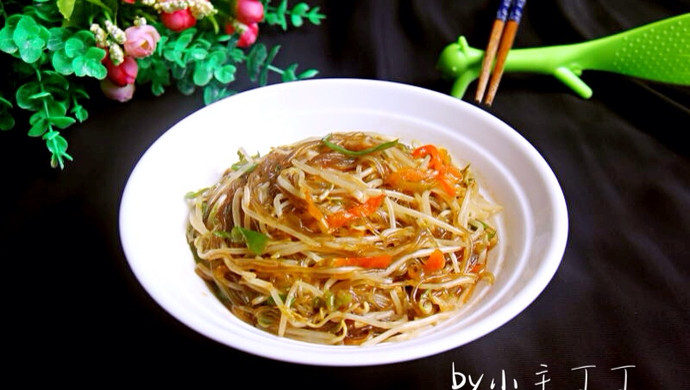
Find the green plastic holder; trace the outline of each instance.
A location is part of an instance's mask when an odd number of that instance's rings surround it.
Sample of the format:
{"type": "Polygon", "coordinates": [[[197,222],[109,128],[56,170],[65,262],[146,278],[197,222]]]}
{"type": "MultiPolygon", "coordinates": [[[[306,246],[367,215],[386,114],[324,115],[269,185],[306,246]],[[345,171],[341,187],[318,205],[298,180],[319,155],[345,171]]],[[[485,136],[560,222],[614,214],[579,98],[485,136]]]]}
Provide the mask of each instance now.
{"type": "MultiPolygon", "coordinates": [[[[529,48],[512,49],[507,56],[503,72],[518,72],[548,74],[555,77],[585,99],[592,97],[593,91],[580,77],[583,71],[588,70],[611,72],[642,79],[671,84],[690,85],[690,13],[665,19],[609,36],[574,44],[529,48]]],[[[469,46],[464,36],[460,36],[458,41],[446,46],[440,55],[437,66],[444,78],[454,80],[450,93],[454,97],[463,98],[469,85],[478,78],[484,51],[469,46]]]]}

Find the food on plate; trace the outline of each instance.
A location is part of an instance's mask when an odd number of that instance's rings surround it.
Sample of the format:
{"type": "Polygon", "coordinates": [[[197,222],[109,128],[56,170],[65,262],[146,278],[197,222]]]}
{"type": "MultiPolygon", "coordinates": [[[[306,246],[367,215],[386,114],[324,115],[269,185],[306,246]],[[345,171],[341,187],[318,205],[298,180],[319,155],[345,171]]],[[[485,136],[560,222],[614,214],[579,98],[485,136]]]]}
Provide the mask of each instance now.
{"type": "Polygon", "coordinates": [[[354,131],[332,133],[322,138],[313,138],[274,148],[260,157],[239,149],[239,159],[211,186],[187,195],[190,207],[187,238],[196,261],[195,270],[224,305],[241,320],[276,335],[318,344],[345,345],[368,345],[411,338],[452,316],[467,303],[479,282],[492,283],[494,276],[489,269],[490,252],[498,243],[498,233],[492,221],[502,208],[483,195],[469,165],[457,166],[448,151],[441,146],[432,144],[408,145],[394,138],[371,132],[354,131]]]}

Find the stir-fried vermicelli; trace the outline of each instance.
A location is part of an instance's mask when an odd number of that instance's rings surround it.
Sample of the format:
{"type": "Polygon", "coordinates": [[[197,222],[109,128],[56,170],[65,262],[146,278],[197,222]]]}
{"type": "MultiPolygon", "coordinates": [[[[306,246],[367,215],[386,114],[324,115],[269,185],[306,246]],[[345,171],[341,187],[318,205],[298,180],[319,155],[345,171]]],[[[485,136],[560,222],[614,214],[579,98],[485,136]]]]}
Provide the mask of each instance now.
{"type": "Polygon", "coordinates": [[[494,281],[487,267],[487,254],[497,243],[497,231],[489,222],[501,208],[482,196],[469,166],[457,168],[445,148],[428,144],[415,147],[368,131],[332,134],[273,149],[264,156],[252,156],[240,149],[240,158],[213,186],[188,195],[190,210],[187,237],[197,262],[196,271],[231,312],[247,323],[281,336],[321,344],[367,345],[408,338],[454,314],[466,302],[480,280],[494,281]]]}

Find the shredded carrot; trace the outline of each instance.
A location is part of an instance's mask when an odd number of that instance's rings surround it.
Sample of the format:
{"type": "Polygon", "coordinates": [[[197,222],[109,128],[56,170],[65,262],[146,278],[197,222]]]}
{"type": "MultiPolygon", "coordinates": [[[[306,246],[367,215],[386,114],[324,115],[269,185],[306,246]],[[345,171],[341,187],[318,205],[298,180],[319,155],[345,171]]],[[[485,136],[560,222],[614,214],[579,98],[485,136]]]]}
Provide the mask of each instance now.
{"type": "Polygon", "coordinates": [[[325,217],[329,227],[335,229],[343,226],[351,222],[356,219],[366,217],[372,215],[381,205],[385,196],[382,193],[382,195],[371,197],[363,203],[356,204],[345,210],[338,211],[325,217]]]}
{"type": "Polygon", "coordinates": [[[320,228],[322,232],[326,232],[327,228],[324,224],[324,216],[320,209],[315,205],[309,190],[305,189],[303,193],[305,200],[307,204],[307,213],[311,216],[317,221],[320,228]]]}
{"type": "Polygon", "coordinates": [[[366,268],[385,268],[389,266],[392,262],[392,256],[388,255],[375,255],[377,256],[353,257],[335,258],[332,264],[337,267],[346,266],[356,266],[366,268]]]}
{"type": "Polygon", "coordinates": [[[441,158],[439,151],[434,145],[429,144],[415,148],[412,152],[413,157],[418,158],[423,158],[430,155],[429,167],[437,171],[445,165],[441,158]]]}
{"type": "Polygon", "coordinates": [[[434,173],[428,170],[409,167],[405,167],[391,173],[386,179],[386,183],[396,189],[405,191],[406,190],[414,192],[422,192],[433,187],[434,185],[434,173]]]}
{"type": "Polygon", "coordinates": [[[431,272],[439,270],[443,268],[445,264],[445,259],[442,251],[438,249],[435,249],[428,258],[424,265],[424,270],[427,272],[431,272]]]}
{"type": "Polygon", "coordinates": [[[451,164],[450,158],[445,149],[440,149],[440,150],[433,145],[424,145],[416,148],[412,151],[412,156],[416,158],[424,158],[428,156],[430,157],[429,164],[429,168],[435,171],[434,177],[438,183],[448,195],[455,196],[456,192],[453,183],[460,179],[462,175],[458,169],[451,164]]]}

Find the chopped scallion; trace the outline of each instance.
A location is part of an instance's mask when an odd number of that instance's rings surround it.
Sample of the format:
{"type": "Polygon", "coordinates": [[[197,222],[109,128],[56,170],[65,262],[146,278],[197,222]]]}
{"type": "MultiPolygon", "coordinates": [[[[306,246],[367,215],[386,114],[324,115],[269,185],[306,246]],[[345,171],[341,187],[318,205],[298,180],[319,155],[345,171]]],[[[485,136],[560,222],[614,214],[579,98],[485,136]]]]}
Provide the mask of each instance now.
{"type": "Polygon", "coordinates": [[[392,141],[387,142],[368,148],[360,150],[355,151],[347,149],[339,145],[329,141],[331,134],[329,134],[324,137],[321,140],[322,143],[332,149],[343,154],[351,156],[360,156],[372,153],[386,149],[397,145],[398,141],[397,139],[392,141]]]}

